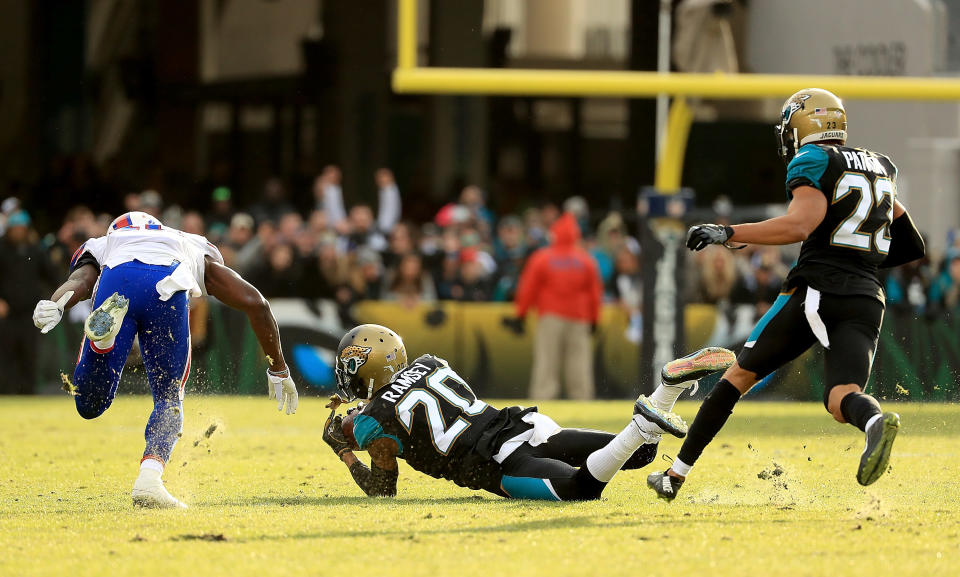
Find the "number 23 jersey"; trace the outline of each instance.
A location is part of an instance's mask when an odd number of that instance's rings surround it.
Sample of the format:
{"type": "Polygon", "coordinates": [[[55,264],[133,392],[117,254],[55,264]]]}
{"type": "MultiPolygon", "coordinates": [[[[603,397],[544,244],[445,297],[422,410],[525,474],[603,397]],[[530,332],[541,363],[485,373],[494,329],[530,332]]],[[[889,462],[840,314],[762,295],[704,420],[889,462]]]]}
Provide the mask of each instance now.
{"type": "Polygon", "coordinates": [[[800,280],[822,292],[845,295],[867,295],[884,301],[882,285],[878,277],[878,268],[888,253],[891,240],[888,227],[892,221],[896,189],[897,168],[887,156],[864,149],[833,145],[809,144],[800,148],[788,166],[786,181],[788,197],[792,198],[793,191],[800,186],[811,186],[821,191],[829,203],[824,219],[802,244],[799,259],[785,283],[788,289],[796,286],[800,280]]]}
{"type": "Polygon", "coordinates": [[[438,478],[446,478],[464,487],[493,490],[498,486],[502,475],[499,464],[490,458],[501,441],[503,412],[478,399],[471,389],[444,360],[430,355],[423,355],[395,375],[391,382],[375,392],[368,403],[354,420],[354,436],[360,449],[366,449],[373,440],[384,437],[393,439],[398,445],[400,457],[416,470],[438,478]]]}

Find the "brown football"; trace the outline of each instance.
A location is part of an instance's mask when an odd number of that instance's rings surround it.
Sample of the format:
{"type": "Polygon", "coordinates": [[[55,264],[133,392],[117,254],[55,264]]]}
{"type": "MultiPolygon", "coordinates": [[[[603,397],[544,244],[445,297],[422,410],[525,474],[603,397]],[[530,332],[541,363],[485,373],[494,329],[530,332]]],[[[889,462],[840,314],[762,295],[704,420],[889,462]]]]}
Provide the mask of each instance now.
{"type": "Polygon", "coordinates": [[[360,411],[354,411],[342,418],[341,428],[345,438],[352,448],[356,450],[358,448],[356,440],[353,433],[353,422],[354,418],[360,411]]]}

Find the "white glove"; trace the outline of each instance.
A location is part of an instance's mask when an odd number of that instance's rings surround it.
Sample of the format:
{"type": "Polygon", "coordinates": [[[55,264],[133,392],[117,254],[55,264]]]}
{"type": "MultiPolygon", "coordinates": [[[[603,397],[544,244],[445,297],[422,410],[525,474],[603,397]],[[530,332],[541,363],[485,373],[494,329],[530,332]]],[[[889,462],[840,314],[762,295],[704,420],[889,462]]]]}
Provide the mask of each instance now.
{"type": "Polygon", "coordinates": [[[286,403],[286,414],[292,414],[296,412],[298,401],[298,394],[295,384],[288,371],[282,376],[271,374],[268,370],[268,398],[275,398],[278,402],[278,411],[282,411],[286,403]]]}
{"type": "Polygon", "coordinates": [[[73,295],[75,291],[66,291],[58,301],[42,300],[37,303],[33,316],[33,321],[36,327],[41,329],[41,334],[46,334],[58,324],[63,316],[64,308],[67,303],[73,295]]]}

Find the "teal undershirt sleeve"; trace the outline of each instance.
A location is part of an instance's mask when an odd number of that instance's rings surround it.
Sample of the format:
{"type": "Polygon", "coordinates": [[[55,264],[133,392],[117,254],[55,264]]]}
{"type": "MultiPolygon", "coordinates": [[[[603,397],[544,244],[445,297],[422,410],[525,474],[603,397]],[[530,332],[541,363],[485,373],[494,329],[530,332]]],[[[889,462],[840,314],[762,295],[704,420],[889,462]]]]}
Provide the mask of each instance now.
{"type": "Polygon", "coordinates": [[[826,152],[817,145],[809,144],[800,148],[787,167],[786,183],[787,195],[788,199],[792,199],[792,189],[802,184],[807,184],[819,189],[821,180],[829,164],[829,158],[826,152]]]}
{"type": "Polygon", "coordinates": [[[379,422],[375,419],[367,415],[360,414],[355,417],[353,421],[353,431],[354,437],[360,449],[366,449],[370,443],[379,438],[385,437],[393,439],[397,443],[399,452],[402,455],[403,446],[400,440],[394,435],[386,434],[379,422]]]}

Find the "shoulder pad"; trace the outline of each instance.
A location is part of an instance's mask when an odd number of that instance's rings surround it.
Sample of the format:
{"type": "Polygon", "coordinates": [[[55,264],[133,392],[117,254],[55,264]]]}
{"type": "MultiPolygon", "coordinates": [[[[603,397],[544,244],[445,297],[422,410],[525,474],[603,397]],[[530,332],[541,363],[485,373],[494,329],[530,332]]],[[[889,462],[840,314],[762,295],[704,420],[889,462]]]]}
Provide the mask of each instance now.
{"type": "Polygon", "coordinates": [[[431,363],[438,364],[442,366],[449,366],[448,362],[444,359],[430,354],[423,354],[415,359],[410,365],[417,363],[429,364],[431,363]]]}
{"type": "Polygon", "coordinates": [[[789,164],[787,170],[786,181],[788,198],[792,198],[792,192],[796,187],[804,185],[812,186],[819,189],[821,187],[820,180],[826,171],[830,161],[830,156],[825,147],[814,144],[807,144],[800,148],[789,164]]]}

